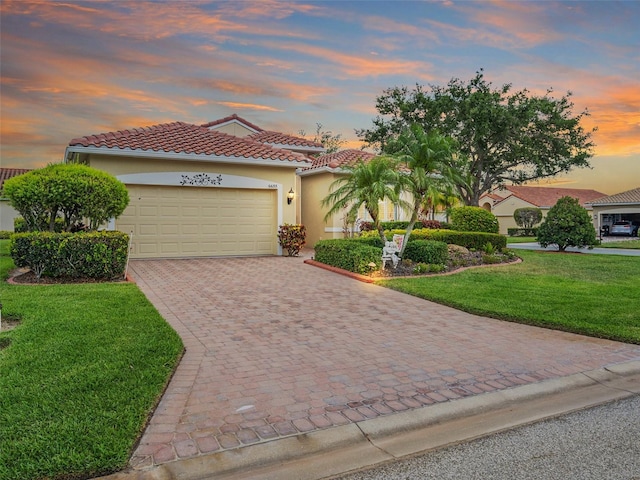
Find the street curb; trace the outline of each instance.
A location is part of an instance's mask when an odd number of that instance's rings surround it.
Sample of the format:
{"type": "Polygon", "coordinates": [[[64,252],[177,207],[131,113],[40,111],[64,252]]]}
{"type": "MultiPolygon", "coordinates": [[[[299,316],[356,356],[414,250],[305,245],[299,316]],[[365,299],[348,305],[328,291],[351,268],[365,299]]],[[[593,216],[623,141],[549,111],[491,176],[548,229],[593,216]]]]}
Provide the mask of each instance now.
{"type": "Polygon", "coordinates": [[[541,382],[483,394],[341,426],[164,464],[144,470],[129,470],[101,478],[105,480],[152,480],[259,479],[264,480],[290,478],[301,480],[319,480],[377,464],[396,460],[405,456],[445,447],[542,420],[640,394],[640,361],[633,361],[541,382]]]}

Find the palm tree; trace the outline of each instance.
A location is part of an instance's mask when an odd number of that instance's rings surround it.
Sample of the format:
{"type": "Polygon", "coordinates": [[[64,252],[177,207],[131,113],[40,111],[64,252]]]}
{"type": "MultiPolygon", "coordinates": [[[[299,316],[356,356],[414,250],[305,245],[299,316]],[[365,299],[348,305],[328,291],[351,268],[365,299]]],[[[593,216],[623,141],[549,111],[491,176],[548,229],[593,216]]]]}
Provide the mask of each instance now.
{"type": "Polygon", "coordinates": [[[399,198],[405,182],[404,176],[399,173],[396,167],[397,162],[393,158],[386,156],[376,156],[366,163],[360,160],[352,166],[341,167],[346,171],[346,175],[342,176],[334,181],[330,187],[330,192],[322,201],[322,207],[331,206],[324,218],[325,222],[333,215],[348,209],[347,214],[357,213],[358,209],[363,205],[371,217],[374,225],[383,243],[386,241],[380,218],[379,203],[387,199],[406,208],[407,202],[399,198]]]}
{"type": "Polygon", "coordinates": [[[417,220],[422,205],[431,202],[445,195],[450,195],[457,175],[456,171],[452,168],[454,155],[454,144],[452,139],[444,136],[435,131],[425,133],[420,125],[415,124],[405,130],[395,139],[389,142],[386,151],[394,156],[408,170],[403,188],[413,196],[412,215],[408,226],[400,255],[401,257],[408,242],[413,226],[417,220]]]}

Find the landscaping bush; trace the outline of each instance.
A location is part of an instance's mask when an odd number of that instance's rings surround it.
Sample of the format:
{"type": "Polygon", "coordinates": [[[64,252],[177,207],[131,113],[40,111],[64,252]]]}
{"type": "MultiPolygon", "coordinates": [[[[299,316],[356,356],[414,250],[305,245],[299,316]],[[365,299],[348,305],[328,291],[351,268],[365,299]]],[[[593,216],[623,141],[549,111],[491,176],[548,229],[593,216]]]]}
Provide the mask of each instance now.
{"type": "Polygon", "coordinates": [[[382,249],[384,246],[382,241],[376,231],[372,231],[371,234],[364,235],[354,238],[353,240],[361,243],[382,249]]]}
{"type": "Polygon", "coordinates": [[[424,220],[421,222],[423,226],[419,227],[414,227],[416,228],[437,229],[441,229],[443,228],[442,223],[436,220],[424,220]]]}
{"type": "Polygon", "coordinates": [[[347,239],[332,239],[328,240],[321,240],[315,244],[315,260],[336,267],[356,273],[367,274],[373,270],[377,270],[381,268],[381,261],[382,251],[380,247],[374,247],[362,241],[347,239]],[[374,269],[368,265],[373,262],[375,265],[374,269]]]}
{"type": "Polygon", "coordinates": [[[555,205],[550,209],[545,219],[538,229],[537,241],[542,247],[546,247],[551,244],[557,244],[559,251],[565,251],[566,248],[571,246],[580,248],[587,247],[592,247],[597,244],[596,233],[589,213],[585,208],[581,206],[576,198],[566,196],[559,199],[555,205]]]}
{"type": "Polygon", "coordinates": [[[445,242],[432,240],[413,240],[408,243],[403,254],[403,259],[408,259],[417,263],[432,264],[444,264],[447,262],[448,256],[447,244],[445,242]]]}
{"type": "Polygon", "coordinates": [[[59,217],[63,218],[64,230],[72,231],[79,222],[88,222],[90,229],[94,230],[112,218],[117,218],[124,210],[129,202],[128,192],[124,184],[108,173],[84,165],[72,164],[52,164],[6,180],[3,186],[3,195],[8,198],[11,206],[17,210],[24,219],[29,231],[55,231],[55,220],[59,217]]]}
{"type": "Polygon", "coordinates": [[[366,232],[373,231],[374,229],[374,227],[373,222],[363,221],[362,220],[359,224],[360,233],[361,232],[366,232]]]}
{"type": "MultiPolygon", "coordinates": [[[[409,242],[416,240],[435,240],[444,242],[448,244],[453,244],[465,247],[469,249],[482,250],[488,241],[494,246],[497,251],[500,251],[506,247],[506,236],[497,234],[478,232],[465,232],[449,230],[440,230],[418,229],[412,231],[409,242]]],[[[387,237],[395,234],[404,234],[403,230],[395,230],[387,233],[387,237]]]]}
{"type": "Polygon", "coordinates": [[[490,212],[480,207],[465,206],[455,208],[451,210],[452,229],[465,232],[472,232],[499,233],[499,224],[497,218],[490,212]]]}
{"type": "Polygon", "coordinates": [[[3,240],[9,239],[9,237],[15,232],[3,230],[0,230],[0,240],[5,239],[3,240]]]}
{"type": "Polygon", "coordinates": [[[306,242],[306,231],[305,226],[300,224],[296,225],[287,224],[285,223],[279,227],[278,236],[278,241],[283,248],[287,250],[288,256],[297,256],[306,242]]]}
{"type": "Polygon", "coordinates": [[[538,228],[534,227],[535,228],[508,228],[507,230],[508,236],[513,237],[529,237],[533,236],[533,237],[537,236],[538,228]]]}
{"type": "MultiPolygon", "coordinates": [[[[405,229],[408,227],[409,223],[408,221],[389,221],[387,222],[381,222],[384,230],[405,229]]],[[[414,223],[414,228],[423,228],[423,221],[418,221],[414,223]]]]}
{"type": "Polygon", "coordinates": [[[87,278],[107,280],[113,279],[123,275],[126,265],[129,235],[121,232],[104,231],[100,232],[63,233],[43,232],[28,232],[11,235],[10,246],[10,254],[16,266],[30,268],[38,279],[42,276],[53,277],[87,278]]]}
{"type": "MultiPolygon", "coordinates": [[[[406,229],[410,223],[407,221],[388,221],[386,222],[381,222],[383,230],[406,229]]],[[[374,226],[372,222],[363,221],[359,223],[361,232],[366,232],[374,230],[374,226]]],[[[414,228],[423,228],[423,222],[419,221],[414,224],[414,228]]]]}
{"type": "Polygon", "coordinates": [[[518,226],[527,229],[532,229],[536,224],[540,223],[543,217],[542,209],[534,207],[525,207],[523,208],[519,208],[515,210],[513,216],[515,221],[518,226]]]}

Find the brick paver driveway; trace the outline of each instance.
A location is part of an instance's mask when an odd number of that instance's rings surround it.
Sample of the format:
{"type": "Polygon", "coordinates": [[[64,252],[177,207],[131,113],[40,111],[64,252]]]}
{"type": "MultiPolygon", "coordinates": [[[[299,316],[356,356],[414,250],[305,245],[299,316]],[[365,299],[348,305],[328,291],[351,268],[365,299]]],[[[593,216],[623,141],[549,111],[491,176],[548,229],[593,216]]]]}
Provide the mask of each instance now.
{"type": "Polygon", "coordinates": [[[144,467],[272,439],[353,422],[468,396],[581,372],[640,358],[640,347],[478,317],[304,264],[301,258],[263,257],[247,258],[131,261],[131,275],[147,296],[183,339],[187,350],[132,459],[133,467],[144,467]]]}

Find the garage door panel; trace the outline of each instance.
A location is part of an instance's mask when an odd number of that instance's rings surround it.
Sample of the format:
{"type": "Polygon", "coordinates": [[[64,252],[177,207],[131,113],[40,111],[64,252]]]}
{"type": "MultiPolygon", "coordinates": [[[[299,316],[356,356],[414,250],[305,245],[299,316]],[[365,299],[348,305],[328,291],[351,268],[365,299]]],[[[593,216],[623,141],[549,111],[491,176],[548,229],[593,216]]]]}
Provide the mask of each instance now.
{"type": "Polygon", "coordinates": [[[162,224],[158,227],[160,227],[160,234],[163,235],[177,235],[179,232],[179,225],[175,224],[162,224]]]}
{"type": "Polygon", "coordinates": [[[182,235],[195,235],[199,234],[199,225],[197,224],[183,224],[182,223],[181,230],[182,235]]]}
{"type": "Polygon", "coordinates": [[[254,190],[192,187],[128,186],[131,202],[121,217],[117,219],[116,228],[127,233],[133,231],[132,258],[161,257],[275,254],[277,249],[276,190],[254,190]]]}
{"type": "Polygon", "coordinates": [[[159,226],[156,224],[142,224],[140,225],[139,226],[139,234],[145,236],[143,235],[157,236],[159,232],[159,226]]]}
{"type": "MultiPolygon", "coordinates": [[[[180,210],[178,206],[172,205],[161,205],[158,211],[154,213],[150,213],[150,215],[157,216],[158,214],[165,217],[178,217],[180,214],[180,210]]],[[[150,208],[149,206],[144,208],[150,208]]]]}

